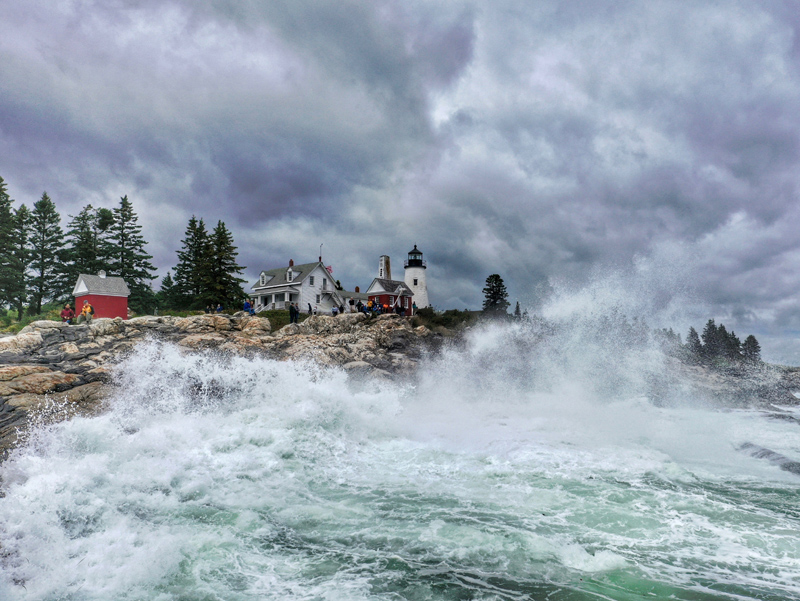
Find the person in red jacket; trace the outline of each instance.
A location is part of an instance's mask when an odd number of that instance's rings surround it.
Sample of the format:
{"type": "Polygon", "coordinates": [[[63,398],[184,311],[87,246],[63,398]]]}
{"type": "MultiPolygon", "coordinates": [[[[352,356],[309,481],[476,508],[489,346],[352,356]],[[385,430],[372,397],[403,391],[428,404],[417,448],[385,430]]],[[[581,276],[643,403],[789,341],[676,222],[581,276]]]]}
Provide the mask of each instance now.
{"type": "Polygon", "coordinates": [[[68,302],[64,307],[60,314],[63,323],[71,324],[74,317],[74,312],[68,302]]]}

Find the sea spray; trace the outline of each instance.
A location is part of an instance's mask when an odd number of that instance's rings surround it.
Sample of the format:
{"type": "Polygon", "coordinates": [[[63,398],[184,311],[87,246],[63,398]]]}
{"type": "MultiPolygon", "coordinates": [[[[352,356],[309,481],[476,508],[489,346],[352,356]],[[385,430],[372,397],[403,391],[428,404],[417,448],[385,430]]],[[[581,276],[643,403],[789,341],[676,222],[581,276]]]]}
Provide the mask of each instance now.
{"type": "Polygon", "coordinates": [[[657,347],[623,344],[588,320],[578,325],[551,320],[477,328],[463,344],[428,359],[415,379],[400,383],[352,382],[342,370],[309,364],[186,353],[165,344],[140,345],[115,371],[116,388],[102,415],[43,426],[0,468],[5,496],[0,499],[0,533],[3,552],[0,597],[12,600],[203,599],[635,599],[672,597],[679,599],[800,599],[800,516],[796,508],[798,477],[736,449],[748,440],[790,457],[798,456],[796,423],[768,419],[756,410],[711,411],[690,401],[656,407],[648,398],[649,381],[665,368],[657,347]]]}

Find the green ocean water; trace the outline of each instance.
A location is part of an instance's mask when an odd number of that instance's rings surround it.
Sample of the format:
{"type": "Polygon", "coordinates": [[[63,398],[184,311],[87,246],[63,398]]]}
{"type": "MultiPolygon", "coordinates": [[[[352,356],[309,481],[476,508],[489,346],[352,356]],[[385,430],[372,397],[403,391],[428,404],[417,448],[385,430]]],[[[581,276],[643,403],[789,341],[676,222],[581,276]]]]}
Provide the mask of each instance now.
{"type": "Polygon", "coordinates": [[[0,600],[105,600],[194,601],[277,599],[337,600],[450,599],[633,600],[800,599],[800,477],[736,449],[747,441],[799,459],[798,425],[760,410],[718,410],[691,401],[658,407],[636,392],[637,375],[644,366],[623,363],[629,386],[593,386],[599,370],[572,363],[560,374],[538,356],[507,355],[514,331],[478,333],[468,346],[432,359],[414,382],[354,383],[341,371],[270,361],[182,355],[175,348],[156,344],[141,348],[118,371],[119,388],[106,414],[43,428],[2,468],[0,600]]]}

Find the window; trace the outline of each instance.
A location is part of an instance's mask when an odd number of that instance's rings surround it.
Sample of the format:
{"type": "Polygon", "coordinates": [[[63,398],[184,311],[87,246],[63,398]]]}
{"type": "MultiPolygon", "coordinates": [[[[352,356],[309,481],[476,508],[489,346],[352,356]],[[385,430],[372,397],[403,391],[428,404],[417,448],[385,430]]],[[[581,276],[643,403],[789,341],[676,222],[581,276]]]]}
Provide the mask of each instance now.
{"type": "Polygon", "coordinates": [[[262,285],[262,286],[266,284],[266,275],[262,273],[260,276],[260,285],[262,285]]]}
{"type": "Polygon", "coordinates": [[[394,303],[394,298],[393,296],[389,296],[389,305],[393,305],[394,303]]]}
{"type": "Polygon", "coordinates": [[[318,293],[316,296],[316,303],[319,304],[320,302],[320,296],[318,293]]]}
{"type": "Polygon", "coordinates": [[[293,281],[293,272],[290,268],[288,271],[287,269],[286,278],[287,282],[289,282],[293,281]]]}
{"type": "Polygon", "coordinates": [[[418,280],[419,279],[415,278],[413,280],[413,286],[417,286],[418,284],[418,280]]]}
{"type": "Polygon", "coordinates": [[[285,300],[285,293],[278,293],[280,294],[275,294],[275,302],[284,302],[285,300]]]}
{"type": "Polygon", "coordinates": [[[322,289],[325,290],[327,289],[327,279],[325,278],[323,278],[322,283],[322,289]]]}
{"type": "Polygon", "coordinates": [[[409,306],[408,301],[408,297],[405,297],[404,300],[404,306],[407,310],[409,306]]]}
{"type": "Polygon", "coordinates": [[[309,279],[309,284],[310,286],[314,286],[314,280],[315,280],[314,276],[310,276],[309,279]]]}

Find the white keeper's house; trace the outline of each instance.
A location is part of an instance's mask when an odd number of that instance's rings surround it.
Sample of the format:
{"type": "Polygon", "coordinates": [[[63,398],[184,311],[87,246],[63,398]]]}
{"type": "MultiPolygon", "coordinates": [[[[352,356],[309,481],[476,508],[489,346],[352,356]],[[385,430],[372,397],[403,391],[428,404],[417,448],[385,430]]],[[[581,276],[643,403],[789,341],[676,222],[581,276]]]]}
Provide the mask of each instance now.
{"type": "Polygon", "coordinates": [[[255,311],[289,308],[289,303],[297,303],[300,310],[305,313],[310,306],[320,312],[329,312],[333,306],[339,307],[345,305],[344,291],[337,290],[334,279],[321,260],[317,262],[295,265],[293,260],[289,260],[288,266],[262,271],[257,282],[251,287],[251,296],[254,300],[255,311]]]}

